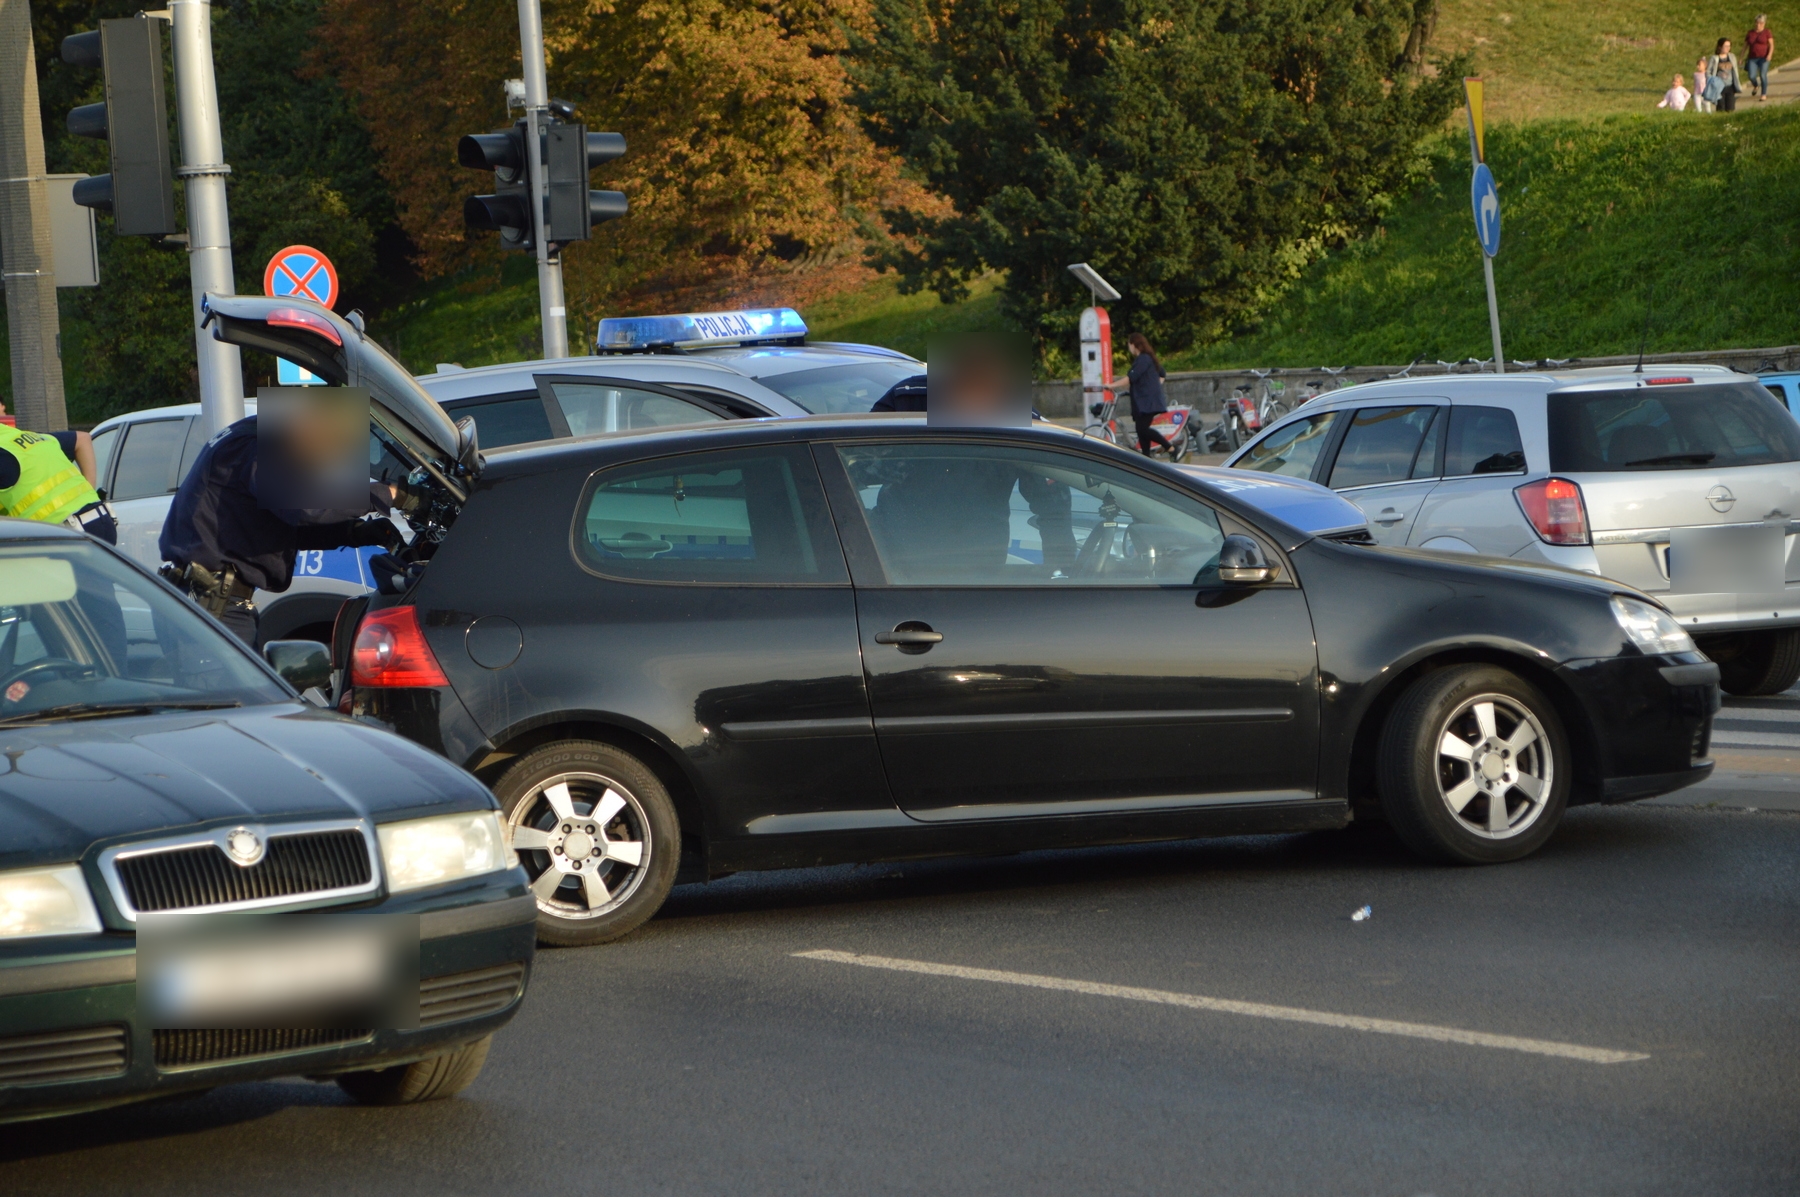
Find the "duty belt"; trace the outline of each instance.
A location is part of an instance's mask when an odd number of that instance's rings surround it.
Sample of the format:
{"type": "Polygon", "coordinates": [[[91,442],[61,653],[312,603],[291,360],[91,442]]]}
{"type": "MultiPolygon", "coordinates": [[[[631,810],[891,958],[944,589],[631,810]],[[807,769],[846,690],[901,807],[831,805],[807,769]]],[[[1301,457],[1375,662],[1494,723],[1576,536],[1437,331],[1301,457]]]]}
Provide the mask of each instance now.
{"type": "Polygon", "coordinates": [[[189,563],[185,566],[165,565],[160,571],[163,577],[192,596],[203,608],[216,617],[221,617],[227,609],[254,610],[252,599],[256,588],[238,579],[235,565],[228,565],[217,574],[196,563],[189,563]]]}
{"type": "Polygon", "coordinates": [[[69,517],[63,521],[65,525],[85,532],[89,526],[103,518],[108,519],[113,518],[113,514],[105,502],[98,502],[69,517]]]}

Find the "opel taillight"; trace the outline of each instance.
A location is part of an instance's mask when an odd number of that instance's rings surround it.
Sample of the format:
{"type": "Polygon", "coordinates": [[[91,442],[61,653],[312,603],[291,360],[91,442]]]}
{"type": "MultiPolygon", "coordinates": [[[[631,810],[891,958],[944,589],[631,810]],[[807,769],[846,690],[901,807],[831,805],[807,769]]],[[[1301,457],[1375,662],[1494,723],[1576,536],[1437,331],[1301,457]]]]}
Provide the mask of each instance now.
{"type": "Polygon", "coordinates": [[[369,613],[360,624],[351,654],[351,685],[357,687],[427,687],[444,686],[448,683],[418,624],[415,607],[397,606],[369,613]]]}
{"type": "Polygon", "coordinates": [[[1552,477],[1518,487],[1514,493],[1522,510],[1541,539],[1552,545],[1589,545],[1591,541],[1580,487],[1573,481],[1552,477]]]}

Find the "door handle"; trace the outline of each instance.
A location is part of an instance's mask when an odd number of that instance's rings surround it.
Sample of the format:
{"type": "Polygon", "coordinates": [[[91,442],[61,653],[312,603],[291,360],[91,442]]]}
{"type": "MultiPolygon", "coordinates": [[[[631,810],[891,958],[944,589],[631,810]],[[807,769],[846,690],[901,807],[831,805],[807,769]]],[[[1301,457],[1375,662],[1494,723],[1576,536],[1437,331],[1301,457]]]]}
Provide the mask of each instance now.
{"type": "Polygon", "coordinates": [[[1404,518],[1404,514],[1391,507],[1383,509],[1374,519],[1375,523],[1389,524],[1398,522],[1404,518]]]}
{"type": "Polygon", "coordinates": [[[918,621],[907,621],[898,625],[891,631],[877,632],[874,638],[877,644],[898,646],[904,649],[909,648],[922,649],[943,641],[944,635],[931,629],[928,625],[918,621]]]}

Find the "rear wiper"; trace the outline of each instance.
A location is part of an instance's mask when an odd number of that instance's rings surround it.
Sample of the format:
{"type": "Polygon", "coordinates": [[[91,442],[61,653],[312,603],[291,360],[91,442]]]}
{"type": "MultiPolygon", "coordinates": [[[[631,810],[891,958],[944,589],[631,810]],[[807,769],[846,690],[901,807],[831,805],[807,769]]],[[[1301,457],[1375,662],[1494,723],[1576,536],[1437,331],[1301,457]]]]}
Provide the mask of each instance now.
{"type": "Polygon", "coordinates": [[[1694,451],[1696,452],[1674,453],[1625,462],[1627,468],[1641,466],[1668,464],[1678,462],[1692,462],[1696,464],[1705,464],[1711,461],[1718,455],[1714,452],[1704,451],[1694,451]]]}
{"type": "Polygon", "coordinates": [[[36,711],[0,717],[0,726],[16,725],[44,721],[118,717],[136,714],[152,714],[164,711],[185,710],[208,710],[240,707],[241,703],[236,700],[191,700],[171,699],[120,703],[102,703],[82,702],[62,704],[36,711]]]}

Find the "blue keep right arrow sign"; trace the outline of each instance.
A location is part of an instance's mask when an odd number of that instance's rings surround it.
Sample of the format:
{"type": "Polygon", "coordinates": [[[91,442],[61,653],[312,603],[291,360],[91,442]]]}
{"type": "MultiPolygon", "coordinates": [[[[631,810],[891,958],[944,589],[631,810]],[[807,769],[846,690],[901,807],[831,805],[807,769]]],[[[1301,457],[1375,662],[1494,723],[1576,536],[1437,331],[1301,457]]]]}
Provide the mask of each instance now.
{"type": "Polygon", "coordinates": [[[1471,182],[1471,201],[1476,232],[1483,252],[1489,258],[1496,257],[1500,247],[1501,229],[1500,209],[1495,182],[1486,163],[1476,163],[1471,182]]]}

